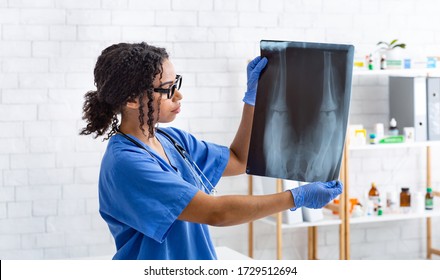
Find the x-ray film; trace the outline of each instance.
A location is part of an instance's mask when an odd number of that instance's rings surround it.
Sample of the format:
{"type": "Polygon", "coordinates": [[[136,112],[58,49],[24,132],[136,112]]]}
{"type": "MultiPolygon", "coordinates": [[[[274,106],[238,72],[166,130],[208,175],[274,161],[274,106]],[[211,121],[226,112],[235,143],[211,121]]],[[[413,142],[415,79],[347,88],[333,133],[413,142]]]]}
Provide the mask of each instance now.
{"type": "Polygon", "coordinates": [[[274,41],[264,40],[260,42],[261,56],[267,58],[268,62],[260,77],[257,93],[247,168],[249,174],[307,182],[320,181],[329,181],[338,179],[343,152],[350,105],[354,47],[350,45],[298,42],[274,41]]]}

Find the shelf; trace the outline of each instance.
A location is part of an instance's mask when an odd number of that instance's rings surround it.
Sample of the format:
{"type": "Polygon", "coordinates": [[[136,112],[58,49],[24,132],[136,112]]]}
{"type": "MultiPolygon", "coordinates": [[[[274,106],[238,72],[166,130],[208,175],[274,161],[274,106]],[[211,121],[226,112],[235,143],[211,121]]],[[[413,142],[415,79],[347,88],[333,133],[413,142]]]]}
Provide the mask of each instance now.
{"type": "Polygon", "coordinates": [[[378,150],[383,149],[398,148],[410,148],[421,147],[436,146],[440,146],[440,141],[417,141],[419,142],[410,143],[406,143],[386,144],[373,144],[355,145],[351,145],[349,146],[349,150],[378,150]]]}
{"type": "Polygon", "coordinates": [[[434,68],[430,69],[426,68],[422,68],[418,69],[396,69],[378,70],[354,69],[353,72],[353,76],[373,76],[377,75],[390,76],[440,76],[440,69],[434,68]]]}
{"type": "Polygon", "coordinates": [[[436,217],[440,217],[440,212],[439,210],[435,210],[433,211],[425,211],[421,213],[410,213],[402,214],[404,213],[390,214],[385,214],[381,216],[365,216],[353,218],[350,218],[350,224],[356,224],[369,223],[378,222],[393,221],[406,220],[423,218],[436,217]]]}
{"type": "MultiPolygon", "coordinates": [[[[300,228],[318,226],[323,226],[340,225],[342,222],[339,217],[335,216],[325,216],[324,220],[320,220],[315,222],[304,222],[293,224],[287,224],[283,223],[282,225],[282,229],[289,229],[300,228]]],[[[270,225],[276,226],[276,220],[268,218],[264,218],[259,220],[260,221],[270,225]]]]}

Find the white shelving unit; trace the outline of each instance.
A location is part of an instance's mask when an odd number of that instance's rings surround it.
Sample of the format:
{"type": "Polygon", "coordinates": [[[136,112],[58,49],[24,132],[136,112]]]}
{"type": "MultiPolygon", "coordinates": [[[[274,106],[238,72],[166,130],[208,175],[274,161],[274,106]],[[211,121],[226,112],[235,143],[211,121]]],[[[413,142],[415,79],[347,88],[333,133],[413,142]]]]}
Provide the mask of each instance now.
{"type": "MultiPolygon", "coordinates": [[[[345,225],[345,237],[346,242],[345,247],[345,252],[346,260],[350,258],[350,224],[374,223],[388,221],[394,221],[414,219],[426,219],[427,227],[427,258],[430,259],[433,254],[440,255],[440,250],[432,248],[431,237],[431,217],[440,217],[440,210],[434,211],[426,211],[422,213],[388,214],[381,216],[368,216],[351,218],[347,208],[349,195],[349,155],[350,151],[367,151],[387,149],[401,149],[426,148],[427,172],[427,185],[432,187],[431,176],[431,147],[440,146],[440,141],[425,141],[421,142],[395,144],[357,145],[346,145],[343,162],[345,172],[344,183],[345,187],[344,192],[346,193],[345,198],[345,207],[343,211],[345,212],[345,218],[343,222],[345,225]]],[[[425,68],[423,69],[400,69],[372,70],[356,69],[352,72],[354,77],[373,76],[423,76],[436,77],[440,76],[440,68],[432,69],[425,68]]],[[[440,192],[434,192],[435,196],[440,196],[440,192]]]]}
{"type": "MultiPolygon", "coordinates": [[[[432,248],[431,235],[432,228],[431,223],[431,217],[440,217],[440,209],[438,208],[432,211],[424,211],[421,213],[415,213],[411,212],[407,213],[393,213],[385,214],[382,216],[366,216],[351,218],[348,209],[344,209],[345,215],[344,224],[345,222],[345,239],[346,243],[345,248],[346,250],[345,255],[348,260],[350,257],[350,225],[359,224],[374,223],[390,221],[394,221],[416,219],[426,219],[427,229],[427,258],[430,259],[433,254],[440,255],[440,250],[432,248]]],[[[349,190],[350,186],[349,179],[349,171],[348,173],[349,163],[350,151],[356,151],[363,150],[367,151],[371,150],[394,149],[417,148],[422,148],[426,149],[427,174],[427,186],[432,186],[431,177],[431,147],[436,146],[440,146],[440,141],[422,141],[420,142],[392,144],[382,144],[351,146],[345,150],[343,161],[345,169],[344,185],[345,199],[346,197],[345,205],[348,205],[349,190]]],[[[440,192],[434,192],[434,195],[440,196],[440,192]]]]}

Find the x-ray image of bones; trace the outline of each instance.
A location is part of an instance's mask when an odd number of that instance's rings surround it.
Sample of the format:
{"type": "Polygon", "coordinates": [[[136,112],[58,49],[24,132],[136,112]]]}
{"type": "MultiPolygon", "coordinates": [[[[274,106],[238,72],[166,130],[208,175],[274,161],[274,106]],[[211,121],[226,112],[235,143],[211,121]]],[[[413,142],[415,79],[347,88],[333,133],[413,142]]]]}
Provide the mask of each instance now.
{"type": "Polygon", "coordinates": [[[278,94],[268,96],[268,100],[266,110],[267,110],[266,114],[267,118],[264,126],[266,130],[264,134],[263,147],[263,156],[266,160],[266,168],[265,172],[268,177],[277,177],[278,174],[283,173],[289,175],[289,169],[287,163],[288,159],[282,160],[280,157],[289,145],[290,140],[289,133],[286,133],[286,130],[280,130],[278,124],[286,123],[286,118],[288,118],[288,109],[286,99],[286,51],[287,43],[285,44],[277,44],[272,46],[268,46],[274,54],[271,63],[275,64],[278,67],[272,67],[274,73],[271,75],[275,78],[272,84],[271,92],[278,94]]]}
{"type": "Polygon", "coordinates": [[[334,67],[332,61],[332,53],[326,51],[324,54],[324,71],[322,101],[315,129],[312,131],[312,138],[313,145],[305,146],[314,150],[311,153],[314,160],[310,162],[304,176],[304,178],[314,176],[317,178],[321,178],[325,177],[330,178],[337,179],[339,166],[340,165],[338,155],[342,154],[345,133],[341,130],[344,129],[337,124],[343,123],[343,116],[342,112],[338,107],[341,102],[339,101],[343,96],[343,81],[337,67],[334,67]]]}
{"type": "Polygon", "coordinates": [[[347,70],[347,52],[318,49],[296,48],[285,42],[272,42],[262,41],[262,55],[267,57],[269,61],[261,77],[258,91],[256,109],[252,134],[250,153],[248,161],[248,173],[258,175],[309,182],[314,181],[326,181],[338,178],[347,124],[351,83],[351,69],[347,70]]]}

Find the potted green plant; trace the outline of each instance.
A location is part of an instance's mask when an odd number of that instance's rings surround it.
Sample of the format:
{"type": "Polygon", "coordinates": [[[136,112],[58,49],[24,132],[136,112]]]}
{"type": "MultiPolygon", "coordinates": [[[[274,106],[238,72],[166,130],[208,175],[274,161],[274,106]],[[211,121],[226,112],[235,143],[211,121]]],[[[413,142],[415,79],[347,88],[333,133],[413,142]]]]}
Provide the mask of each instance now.
{"type": "Polygon", "coordinates": [[[397,48],[400,48],[405,49],[406,45],[405,43],[401,43],[397,44],[398,39],[394,39],[389,43],[383,41],[379,41],[377,44],[377,46],[382,46],[381,49],[390,50],[397,48]]]}
{"type": "Polygon", "coordinates": [[[379,50],[382,58],[386,59],[387,68],[398,69],[402,68],[403,62],[402,64],[402,59],[401,50],[406,48],[406,44],[404,43],[398,43],[398,39],[395,39],[389,42],[390,43],[383,41],[379,41],[376,46],[381,46],[379,50]]]}

